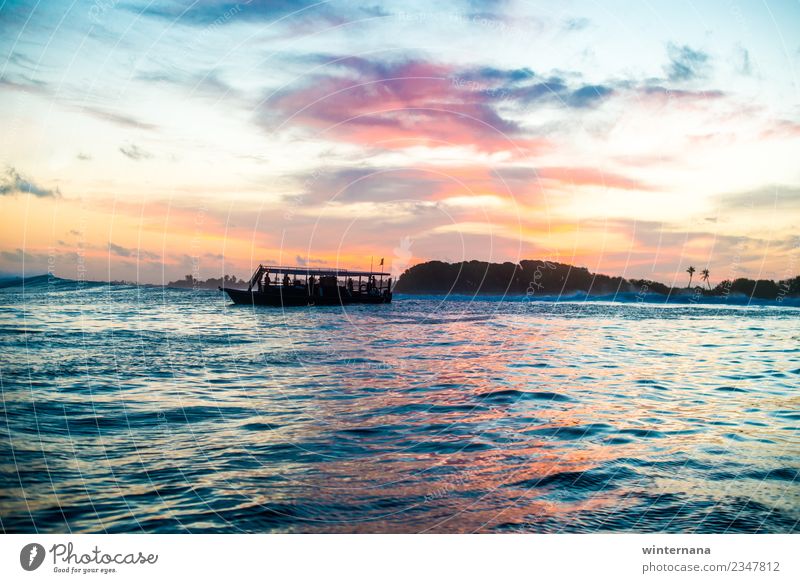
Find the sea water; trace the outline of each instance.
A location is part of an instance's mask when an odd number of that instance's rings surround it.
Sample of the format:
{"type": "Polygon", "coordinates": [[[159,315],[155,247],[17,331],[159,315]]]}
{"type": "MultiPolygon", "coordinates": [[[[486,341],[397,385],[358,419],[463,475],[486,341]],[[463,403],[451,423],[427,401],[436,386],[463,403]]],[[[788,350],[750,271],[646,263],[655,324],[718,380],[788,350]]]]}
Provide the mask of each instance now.
{"type": "Polygon", "coordinates": [[[391,305],[277,309],[233,305],[220,292],[79,283],[51,279],[0,291],[0,527],[11,532],[797,532],[800,515],[800,309],[783,305],[750,305],[745,301],[713,305],[478,298],[397,297],[391,305]]]}

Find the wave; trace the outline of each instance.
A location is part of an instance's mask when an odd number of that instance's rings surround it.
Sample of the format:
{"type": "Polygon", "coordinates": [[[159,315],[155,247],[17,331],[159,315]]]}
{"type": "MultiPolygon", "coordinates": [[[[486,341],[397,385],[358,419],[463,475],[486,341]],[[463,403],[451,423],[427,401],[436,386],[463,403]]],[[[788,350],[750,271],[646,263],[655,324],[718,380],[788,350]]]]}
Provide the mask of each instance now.
{"type": "Polygon", "coordinates": [[[107,282],[80,280],[75,280],[57,277],[50,274],[39,275],[26,277],[18,277],[0,280],[0,289],[7,288],[22,288],[35,290],[38,289],[63,289],[68,288],[73,289],[78,289],[86,287],[96,287],[104,285],[112,285],[107,282]]]}
{"type": "MultiPolygon", "coordinates": [[[[111,288],[161,288],[165,286],[153,284],[141,284],[134,282],[118,281],[75,280],[73,279],[63,278],[50,274],[43,274],[41,275],[22,277],[16,276],[0,278],[0,289],[4,289],[23,288],[27,291],[60,289],[73,289],[77,290],[85,288],[95,288],[104,286],[111,288]]],[[[191,289],[183,291],[193,291],[191,289]]],[[[181,289],[179,288],[169,288],[172,289],[181,289]]]]}

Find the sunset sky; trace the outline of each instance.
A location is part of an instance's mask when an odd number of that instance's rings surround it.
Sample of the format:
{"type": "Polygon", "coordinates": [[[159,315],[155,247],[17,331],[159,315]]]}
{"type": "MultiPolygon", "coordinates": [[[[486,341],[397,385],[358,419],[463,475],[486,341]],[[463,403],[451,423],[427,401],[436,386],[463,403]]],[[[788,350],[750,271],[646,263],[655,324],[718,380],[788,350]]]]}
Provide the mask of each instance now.
{"type": "Polygon", "coordinates": [[[259,262],[368,268],[371,256],[397,271],[426,259],[510,261],[541,258],[579,265],[598,272],[685,284],[686,267],[710,268],[712,284],[729,277],[785,278],[800,271],[800,2],[776,2],[476,2],[194,2],[188,10],[178,3],[129,0],[0,2],[0,273],[35,275],[51,270],[60,277],[159,283],[194,273],[205,279],[225,273],[246,277],[259,262]]]}

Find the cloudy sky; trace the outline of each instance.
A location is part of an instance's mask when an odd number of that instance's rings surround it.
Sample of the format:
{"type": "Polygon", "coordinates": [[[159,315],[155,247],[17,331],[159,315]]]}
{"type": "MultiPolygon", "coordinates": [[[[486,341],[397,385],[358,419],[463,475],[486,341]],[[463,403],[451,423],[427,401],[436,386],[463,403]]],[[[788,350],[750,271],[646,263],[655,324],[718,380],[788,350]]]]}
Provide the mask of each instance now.
{"type": "Polygon", "coordinates": [[[685,267],[710,268],[713,282],[736,276],[780,278],[800,273],[800,2],[773,2],[546,2],[532,1],[388,2],[200,1],[187,3],[129,0],[0,2],[0,272],[35,274],[53,270],[58,276],[162,282],[193,273],[205,278],[231,272],[244,277],[258,262],[368,267],[372,255],[396,270],[425,259],[513,261],[537,257],[576,264],[601,272],[685,283],[685,267]]]}

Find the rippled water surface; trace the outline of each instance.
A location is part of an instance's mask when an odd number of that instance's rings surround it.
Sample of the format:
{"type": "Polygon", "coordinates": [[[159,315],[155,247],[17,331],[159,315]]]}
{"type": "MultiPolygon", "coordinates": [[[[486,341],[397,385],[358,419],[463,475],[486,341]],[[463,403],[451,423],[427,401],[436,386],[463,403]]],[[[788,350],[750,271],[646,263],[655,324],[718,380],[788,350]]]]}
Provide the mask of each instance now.
{"type": "Polygon", "coordinates": [[[800,518],[800,309],[770,307],[538,302],[399,297],[392,305],[280,310],[233,306],[216,292],[60,283],[0,290],[0,519],[6,532],[605,532],[795,532],[800,518]]]}

